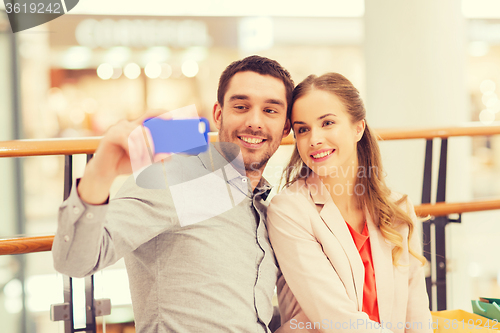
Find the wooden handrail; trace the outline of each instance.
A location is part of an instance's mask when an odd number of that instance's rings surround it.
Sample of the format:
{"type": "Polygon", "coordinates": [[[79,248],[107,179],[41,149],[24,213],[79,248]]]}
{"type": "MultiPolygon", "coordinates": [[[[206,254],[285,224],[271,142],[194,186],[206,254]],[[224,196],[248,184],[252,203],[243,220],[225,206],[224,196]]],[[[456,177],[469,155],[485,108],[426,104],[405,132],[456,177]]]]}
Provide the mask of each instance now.
{"type": "Polygon", "coordinates": [[[8,239],[0,240],[0,255],[21,254],[37,252],[50,251],[52,247],[54,236],[45,236],[41,237],[27,237],[8,239]]]}
{"type": "Polygon", "coordinates": [[[500,209],[500,199],[495,200],[477,201],[458,203],[446,203],[424,204],[416,206],[415,205],[415,209],[417,216],[441,216],[453,214],[458,214],[463,213],[480,211],[493,210],[500,209]]]}
{"type": "MultiPolygon", "coordinates": [[[[47,139],[0,141],[0,157],[20,157],[25,156],[58,155],[89,154],[94,153],[102,137],[88,137],[86,138],[73,138],[69,139],[65,138],[47,139]]],[[[500,134],[500,124],[493,126],[475,126],[453,127],[426,129],[379,129],[374,131],[380,140],[426,139],[439,138],[444,138],[458,136],[479,136],[496,135],[500,134]]],[[[282,145],[289,145],[294,144],[294,139],[291,134],[282,140],[282,145]]],[[[217,141],[218,137],[216,132],[210,132],[209,137],[211,142],[217,141]]]]}
{"type": "MultiPolygon", "coordinates": [[[[496,200],[479,201],[460,203],[447,203],[425,204],[415,206],[416,215],[423,217],[430,215],[433,216],[439,216],[471,212],[500,209],[500,199],[496,200]]],[[[54,236],[45,236],[43,237],[26,237],[0,240],[0,255],[22,254],[35,252],[50,251],[53,243],[54,236]]]]}
{"type": "Polygon", "coordinates": [[[423,129],[374,129],[375,134],[379,136],[381,140],[392,140],[415,139],[423,139],[444,138],[462,136],[483,136],[496,135],[500,134],[500,122],[490,126],[479,125],[471,126],[450,127],[423,129]]]}
{"type": "Polygon", "coordinates": [[[88,137],[86,138],[73,138],[69,139],[65,138],[48,139],[38,140],[40,139],[28,140],[16,140],[0,142],[0,157],[17,157],[30,156],[53,155],[93,154],[94,153],[102,137],[88,137]]]}

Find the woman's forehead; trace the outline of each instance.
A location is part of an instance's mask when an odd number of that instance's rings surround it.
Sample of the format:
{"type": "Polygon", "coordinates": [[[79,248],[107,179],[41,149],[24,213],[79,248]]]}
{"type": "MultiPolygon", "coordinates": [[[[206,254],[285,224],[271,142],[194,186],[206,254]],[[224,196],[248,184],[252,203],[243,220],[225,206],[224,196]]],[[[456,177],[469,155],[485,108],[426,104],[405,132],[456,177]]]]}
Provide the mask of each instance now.
{"type": "Polygon", "coordinates": [[[296,100],[293,105],[292,110],[292,121],[296,121],[303,118],[311,121],[311,119],[316,119],[326,114],[332,114],[339,118],[348,116],[344,105],[338,96],[332,93],[320,90],[311,90],[296,100]]]}

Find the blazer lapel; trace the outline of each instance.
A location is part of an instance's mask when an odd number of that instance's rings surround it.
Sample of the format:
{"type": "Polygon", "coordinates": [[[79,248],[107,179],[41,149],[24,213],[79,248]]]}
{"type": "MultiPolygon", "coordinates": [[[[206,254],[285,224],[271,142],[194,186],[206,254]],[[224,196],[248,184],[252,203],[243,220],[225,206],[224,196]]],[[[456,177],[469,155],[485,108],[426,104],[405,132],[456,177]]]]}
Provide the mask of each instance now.
{"type": "Polygon", "coordinates": [[[392,258],[392,245],[388,240],[387,242],[365,207],[365,214],[367,218],[367,222],[375,274],[377,296],[380,320],[386,322],[391,320],[393,307],[394,293],[394,270],[392,258]]]}
{"type": "Polygon", "coordinates": [[[356,294],[358,311],[362,311],[363,297],[364,273],[364,267],[360,256],[344,219],[339,210],[333,201],[329,192],[317,175],[308,176],[306,181],[311,197],[317,206],[320,207],[319,214],[322,219],[328,228],[337,239],[341,245],[349,261],[356,294]]]}

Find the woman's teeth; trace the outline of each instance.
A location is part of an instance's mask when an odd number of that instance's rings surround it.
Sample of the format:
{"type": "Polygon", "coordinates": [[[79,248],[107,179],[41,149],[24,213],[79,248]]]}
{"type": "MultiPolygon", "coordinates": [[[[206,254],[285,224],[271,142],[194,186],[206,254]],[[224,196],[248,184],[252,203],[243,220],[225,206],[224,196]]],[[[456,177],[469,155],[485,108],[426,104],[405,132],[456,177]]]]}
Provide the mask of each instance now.
{"type": "Polygon", "coordinates": [[[316,159],[324,157],[331,154],[334,151],[332,150],[328,151],[325,151],[321,153],[313,155],[312,154],[313,158],[317,158],[316,159]]]}
{"type": "Polygon", "coordinates": [[[240,139],[248,143],[255,144],[261,143],[264,140],[262,139],[254,138],[244,137],[240,137],[240,139]]]}

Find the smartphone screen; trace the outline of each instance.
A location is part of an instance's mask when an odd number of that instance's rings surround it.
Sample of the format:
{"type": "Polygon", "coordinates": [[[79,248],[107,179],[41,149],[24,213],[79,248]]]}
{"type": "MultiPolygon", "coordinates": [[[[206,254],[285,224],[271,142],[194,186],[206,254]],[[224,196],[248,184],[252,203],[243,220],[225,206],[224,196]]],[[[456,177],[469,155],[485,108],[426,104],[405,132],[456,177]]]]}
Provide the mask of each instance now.
{"type": "Polygon", "coordinates": [[[192,155],[196,155],[207,150],[209,141],[208,138],[209,124],[208,120],[204,118],[182,119],[171,119],[167,120],[159,118],[151,118],[144,121],[142,124],[150,130],[155,150],[155,153],[182,153],[192,155]]]}

